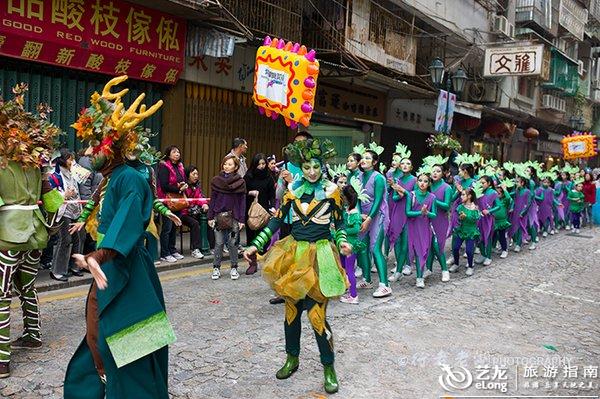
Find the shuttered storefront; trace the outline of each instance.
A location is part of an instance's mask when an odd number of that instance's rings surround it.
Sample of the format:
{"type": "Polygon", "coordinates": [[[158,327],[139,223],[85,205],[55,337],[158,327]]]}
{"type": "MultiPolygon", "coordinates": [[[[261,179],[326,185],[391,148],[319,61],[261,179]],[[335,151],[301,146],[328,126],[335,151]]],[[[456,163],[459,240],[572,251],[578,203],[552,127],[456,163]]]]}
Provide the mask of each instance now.
{"type": "MultiPolygon", "coordinates": [[[[0,95],[6,99],[12,98],[12,87],[21,82],[29,84],[29,90],[25,98],[25,106],[29,111],[34,111],[37,104],[41,102],[48,103],[54,110],[50,115],[50,120],[62,129],[66,133],[61,139],[63,144],[74,150],[78,150],[81,146],[81,142],[75,138],[75,130],[69,126],[76,120],[81,109],[88,106],[90,95],[95,91],[101,92],[104,85],[111,77],[107,75],[95,74],[74,70],[51,67],[46,65],[13,60],[8,58],[0,57],[0,95]]],[[[129,93],[124,97],[124,103],[129,104],[141,93],[146,93],[144,103],[151,105],[163,97],[163,86],[141,81],[128,80],[125,85],[129,89],[129,93]]],[[[149,129],[156,134],[152,141],[154,145],[160,144],[161,120],[162,112],[160,110],[150,118],[143,121],[142,126],[149,129]]]]}
{"type": "MultiPolygon", "coordinates": [[[[170,144],[181,145],[185,166],[195,164],[199,169],[204,191],[209,194],[209,181],[219,172],[221,160],[230,150],[232,140],[236,137],[245,138],[248,143],[247,162],[249,167],[253,155],[256,153],[275,154],[280,160],[283,147],[288,143],[293,134],[285,125],[281,119],[274,121],[259,114],[252,101],[251,94],[189,82],[180,82],[175,91],[175,97],[178,90],[182,91],[184,113],[183,135],[177,132],[179,120],[175,115],[167,115],[165,122],[165,135],[162,142],[164,147],[170,144]]],[[[173,104],[180,104],[176,97],[166,108],[178,114],[173,104]]]]}

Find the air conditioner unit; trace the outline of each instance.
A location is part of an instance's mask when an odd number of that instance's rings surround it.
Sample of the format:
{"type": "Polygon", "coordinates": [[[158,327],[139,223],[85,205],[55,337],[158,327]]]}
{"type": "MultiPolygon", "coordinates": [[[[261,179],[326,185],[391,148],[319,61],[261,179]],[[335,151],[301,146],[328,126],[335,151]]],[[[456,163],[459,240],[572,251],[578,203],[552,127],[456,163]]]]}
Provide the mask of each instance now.
{"type": "Polygon", "coordinates": [[[493,28],[492,32],[496,34],[502,35],[508,38],[513,38],[515,33],[515,29],[514,24],[511,24],[505,16],[499,15],[495,15],[493,21],[493,28]]]}
{"type": "Polygon", "coordinates": [[[566,100],[553,95],[545,94],[542,97],[542,104],[541,109],[551,109],[563,113],[566,111],[566,100]]]}
{"type": "Polygon", "coordinates": [[[591,90],[600,90],[600,80],[592,80],[591,85],[591,90]]]}
{"type": "Polygon", "coordinates": [[[567,41],[566,39],[561,37],[562,38],[557,38],[553,39],[553,44],[556,48],[564,53],[566,53],[567,49],[567,41]]]}
{"type": "Polygon", "coordinates": [[[582,60],[578,60],[578,73],[581,77],[582,76],[585,74],[584,64],[584,61],[582,60]]]}

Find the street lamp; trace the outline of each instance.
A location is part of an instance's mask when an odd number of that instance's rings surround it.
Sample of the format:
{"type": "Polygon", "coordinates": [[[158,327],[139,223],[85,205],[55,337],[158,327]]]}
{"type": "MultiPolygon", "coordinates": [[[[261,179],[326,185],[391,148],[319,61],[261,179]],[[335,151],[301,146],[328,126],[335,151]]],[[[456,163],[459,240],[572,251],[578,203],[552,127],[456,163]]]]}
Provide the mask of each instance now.
{"type": "MultiPolygon", "coordinates": [[[[449,93],[453,88],[458,98],[463,90],[468,79],[468,77],[464,70],[460,68],[452,75],[446,71],[443,61],[439,58],[435,58],[432,62],[429,68],[432,81],[435,87],[440,89],[445,86],[447,92],[449,93]]],[[[448,130],[448,114],[450,101],[448,97],[446,104],[444,128],[444,133],[449,134],[448,130]]]]}

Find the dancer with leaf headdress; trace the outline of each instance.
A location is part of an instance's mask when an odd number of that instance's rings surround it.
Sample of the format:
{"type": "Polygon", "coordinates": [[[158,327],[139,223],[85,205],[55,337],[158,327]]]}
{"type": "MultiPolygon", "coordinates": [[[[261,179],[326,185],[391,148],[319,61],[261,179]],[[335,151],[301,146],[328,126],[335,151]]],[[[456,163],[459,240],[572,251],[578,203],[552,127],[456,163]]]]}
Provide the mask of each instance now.
{"type": "Polygon", "coordinates": [[[474,256],[475,246],[481,235],[479,229],[478,224],[481,214],[476,203],[477,199],[483,195],[483,188],[477,181],[472,188],[464,189],[460,192],[460,198],[461,202],[456,209],[458,216],[458,223],[453,229],[453,241],[452,245],[453,265],[450,271],[457,271],[460,266],[459,251],[464,241],[465,244],[465,251],[467,255],[467,262],[466,275],[471,276],[474,272],[474,256]]]}
{"type": "Polygon", "coordinates": [[[151,218],[154,196],[146,178],[134,168],[126,164],[126,160],[140,156],[141,132],[138,123],[149,117],[162,106],[161,100],[149,108],[141,104],[144,97],[143,93],[126,110],[122,100],[128,89],[113,93],[110,89],[126,80],[128,76],[120,76],[109,81],[101,94],[95,93],[91,96],[91,106],[82,112],[74,125],[78,137],[89,144],[93,167],[104,175],[105,181],[100,193],[99,206],[94,216],[97,228],[97,249],[88,255],[74,255],[77,266],[90,270],[93,280],[86,302],[86,334],[69,363],[64,384],[64,398],[122,398],[129,397],[168,398],[168,345],[174,342],[175,336],[167,316],[161,286],[153,261],[156,256],[148,251],[156,248],[155,237],[146,230],[151,218]]]}
{"type": "Polygon", "coordinates": [[[389,251],[389,247],[393,247],[396,260],[396,268],[394,273],[389,277],[390,281],[396,281],[401,278],[401,274],[410,275],[411,271],[408,253],[408,245],[409,239],[406,225],[407,221],[406,206],[408,194],[414,190],[417,179],[411,172],[413,168],[412,161],[410,160],[411,152],[405,145],[398,143],[393,156],[393,163],[397,166],[387,174],[388,193],[388,202],[390,219],[390,223],[387,231],[386,246],[386,255],[389,251]]]}
{"type": "Polygon", "coordinates": [[[348,243],[344,227],[342,198],[339,188],[333,183],[324,178],[323,169],[325,161],[337,155],[332,142],[328,140],[308,139],[290,144],[284,150],[289,161],[301,166],[302,177],[292,182],[277,213],[244,252],[244,257],[249,261],[255,254],[269,243],[274,233],[279,230],[287,216],[291,215],[292,223],[291,234],[273,245],[263,258],[263,274],[275,292],[285,299],[285,317],[284,326],[287,358],[285,363],[276,374],[277,379],[287,379],[298,369],[299,361],[302,311],[306,310],[316,337],[324,370],[324,387],[327,393],[338,392],[338,383],[334,368],[334,356],[332,334],[326,318],[326,310],[329,299],[345,293],[348,283],[341,265],[339,253],[349,256],[353,247],[348,243]],[[332,223],[336,226],[332,236],[330,227],[332,223]]]}
{"type": "Polygon", "coordinates": [[[526,169],[526,166],[522,164],[514,164],[514,170],[517,180],[516,189],[514,195],[514,206],[511,218],[511,227],[509,231],[509,235],[513,240],[514,246],[513,250],[516,252],[520,252],[524,240],[529,240],[528,219],[528,212],[534,197],[531,194],[529,187],[529,175],[526,169]]]}
{"type": "Polygon", "coordinates": [[[481,254],[479,258],[475,260],[475,263],[481,263],[486,266],[490,265],[492,261],[492,245],[494,233],[494,213],[502,206],[498,198],[498,193],[494,188],[493,178],[495,174],[493,170],[489,169],[482,169],[478,183],[482,188],[482,195],[478,198],[477,203],[482,215],[479,220],[478,225],[481,235],[479,246],[481,254]]]}

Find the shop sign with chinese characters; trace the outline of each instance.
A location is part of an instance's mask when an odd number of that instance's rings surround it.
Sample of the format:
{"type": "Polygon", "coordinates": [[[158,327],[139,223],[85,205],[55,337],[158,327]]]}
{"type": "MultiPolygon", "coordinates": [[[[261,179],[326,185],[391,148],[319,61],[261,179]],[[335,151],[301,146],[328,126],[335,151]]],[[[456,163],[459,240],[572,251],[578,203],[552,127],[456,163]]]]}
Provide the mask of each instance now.
{"type": "Polygon", "coordinates": [[[222,57],[218,58],[207,56],[187,57],[185,69],[182,77],[184,80],[248,93],[252,93],[253,89],[254,75],[254,66],[256,54],[256,48],[236,46],[232,57],[222,57]]]}
{"type": "Polygon", "coordinates": [[[133,78],[171,84],[175,83],[183,69],[184,59],[186,24],[184,20],[145,7],[119,0],[0,0],[0,55],[113,75],[126,74],[133,78]]]}
{"type": "Polygon", "coordinates": [[[484,76],[489,77],[507,76],[512,75],[518,76],[531,75],[538,75],[542,74],[543,58],[544,45],[529,45],[528,46],[510,47],[502,47],[486,48],[485,53],[484,72],[484,76]]]}
{"type": "Polygon", "coordinates": [[[329,114],[336,116],[343,116],[357,119],[385,123],[385,118],[386,98],[384,94],[361,87],[351,86],[345,88],[331,84],[319,83],[317,90],[317,95],[315,103],[315,112],[329,114]]]}

